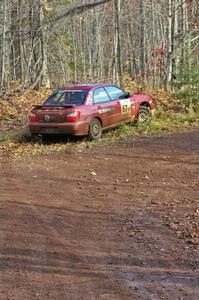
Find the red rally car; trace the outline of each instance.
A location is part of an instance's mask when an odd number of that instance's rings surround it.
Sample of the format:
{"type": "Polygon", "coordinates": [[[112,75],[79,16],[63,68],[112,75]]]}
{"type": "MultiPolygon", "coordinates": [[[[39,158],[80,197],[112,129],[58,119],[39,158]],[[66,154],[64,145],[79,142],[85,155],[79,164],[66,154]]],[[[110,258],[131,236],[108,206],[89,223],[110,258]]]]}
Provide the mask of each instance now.
{"type": "Polygon", "coordinates": [[[149,118],[155,107],[151,97],[143,94],[135,94],[131,95],[115,85],[108,83],[100,83],[98,84],[83,84],[71,86],[67,86],[53,92],[42,105],[34,106],[29,116],[29,126],[30,130],[33,135],[37,134],[44,135],[55,134],[78,135],[88,135],[91,140],[98,140],[101,136],[103,131],[107,129],[116,127],[121,124],[133,122],[137,119],[141,123],[148,122],[149,118]]]}

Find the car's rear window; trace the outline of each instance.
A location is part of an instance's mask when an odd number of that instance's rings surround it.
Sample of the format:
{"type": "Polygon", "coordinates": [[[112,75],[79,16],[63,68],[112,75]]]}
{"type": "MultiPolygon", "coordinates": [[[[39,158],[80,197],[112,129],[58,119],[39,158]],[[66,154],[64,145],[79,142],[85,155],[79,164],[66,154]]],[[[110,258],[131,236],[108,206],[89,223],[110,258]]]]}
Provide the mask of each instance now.
{"type": "Polygon", "coordinates": [[[61,106],[76,105],[80,105],[84,103],[86,96],[88,92],[87,90],[58,90],[60,91],[56,91],[50,95],[44,103],[45,106],[61,106]]]}

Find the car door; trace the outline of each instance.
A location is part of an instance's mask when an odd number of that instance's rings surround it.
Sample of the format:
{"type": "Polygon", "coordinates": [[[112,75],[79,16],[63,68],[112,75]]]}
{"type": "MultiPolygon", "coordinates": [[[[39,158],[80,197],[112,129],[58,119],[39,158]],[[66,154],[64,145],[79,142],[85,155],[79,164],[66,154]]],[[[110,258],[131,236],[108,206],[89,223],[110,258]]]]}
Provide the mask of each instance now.
{"type": "Polygon", "coordinates": [[[104,129],[105,128],[110,127],[115,125],[116,123],[117,125],[116,115],[117,117],[118,112],[115,106],[115,103],[112,101],[111,100],[104,88],[105,87],[99,87],[101,88],[96,88],[93,93],[93,105],[97,114],[102,121],[104,129]]]}
{"type": "Polygon", "coordinates": [[[117,117],[117,122],[119,123],[127,121],[132,119],[132,103],[130,99],[128,97],[126,92],[125,92],[121,89],[115,86],[106,86],[105,89],[117,109],[118,114],[117,117]]]}

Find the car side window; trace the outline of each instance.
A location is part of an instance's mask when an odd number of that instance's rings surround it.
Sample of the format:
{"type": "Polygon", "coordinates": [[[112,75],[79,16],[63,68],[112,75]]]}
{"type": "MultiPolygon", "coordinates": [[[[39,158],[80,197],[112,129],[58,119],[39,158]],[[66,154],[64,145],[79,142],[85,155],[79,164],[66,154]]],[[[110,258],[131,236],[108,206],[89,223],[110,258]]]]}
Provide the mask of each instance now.
{"type": "Polygon", "coordinates": [[[110,97],[112,99],[110,100],[125,99],[127,94],[122,90],[114,86],[106,86],[105,89],[110,97]]]}
{"type": "Polygon", "coordinates": [[[93,100],[94,104],[102,103],[105,102],[110,101],[110,99],[108,95],[107,94],[107,93],[104,88],[97,88],[94,92],[93,96],[93,100]]]}

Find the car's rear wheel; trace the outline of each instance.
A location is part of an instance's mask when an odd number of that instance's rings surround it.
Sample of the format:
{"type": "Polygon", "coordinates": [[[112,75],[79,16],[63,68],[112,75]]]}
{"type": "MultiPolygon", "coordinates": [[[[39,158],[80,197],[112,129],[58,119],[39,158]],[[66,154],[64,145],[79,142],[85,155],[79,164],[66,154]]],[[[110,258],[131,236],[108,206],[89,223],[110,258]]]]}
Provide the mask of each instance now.
{"type": "Polygon", "coordinates": [[[88,135],[90,140],[99,140],[101,138],[102,134],[102,125],[99,119],[95,118],[91,120],[89,127],[89,131],[88,135]]]}
{"type": "Polygon", "coordinates": [[[151,113],[150,108],[149,108],[145,106],[140,106],[137,118],[137,124],[140,125],[148,125],[150,121],[151,117],[151,113]]]}

